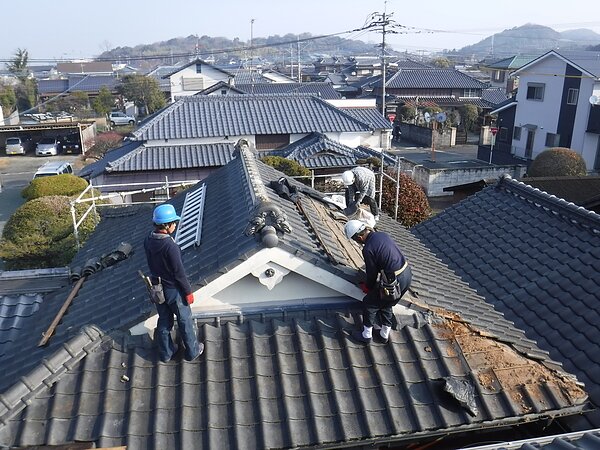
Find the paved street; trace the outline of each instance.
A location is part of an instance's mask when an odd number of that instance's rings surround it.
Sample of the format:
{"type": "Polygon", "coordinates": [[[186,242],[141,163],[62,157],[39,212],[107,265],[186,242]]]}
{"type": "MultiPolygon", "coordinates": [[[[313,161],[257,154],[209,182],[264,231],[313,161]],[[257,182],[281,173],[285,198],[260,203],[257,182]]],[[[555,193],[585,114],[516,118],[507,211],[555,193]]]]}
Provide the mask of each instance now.
{"type": "MultiPolygon", "coordinates": [[[[74,165],[75,171],[79,168],[78,164],[80,160],[79,155],[61,155],[54,157],[18,156],[10,156],[1,155],[0,160],[0,236],[6,223],[15,210],[25,202],[21,195],[21,190],[28,185],[37,169],[46,162],[52,160],[69,161],[74,165]]],[[[0,259],[0,271],[2,268],[2,262],[0,259]]]]}

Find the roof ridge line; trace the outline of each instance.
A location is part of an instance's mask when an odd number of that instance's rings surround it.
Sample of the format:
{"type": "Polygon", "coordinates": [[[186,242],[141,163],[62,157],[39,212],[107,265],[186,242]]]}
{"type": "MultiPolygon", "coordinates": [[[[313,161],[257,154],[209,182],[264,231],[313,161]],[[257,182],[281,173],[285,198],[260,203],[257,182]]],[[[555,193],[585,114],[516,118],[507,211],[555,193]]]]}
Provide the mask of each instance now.
{"type": "Polygon", "coordinates": [[[181,99],[181,98],[175,101],[166,107],[159,113],[151,119],[145,124],[140,127],[132,133],[135,138],[139,137],[145,131],[150,128],[150,126],[157,122],[157,119],[162,118],[168,114],[173,110],[180,107],[181,99]]]}
{"type": "Polygon", "coordinates": [[[143,143],[137,147],[126,153],[120,157],[107,163],[105,171],[110,172],[115,168],[120,165],[124,162],[129,160],[146,150],[148,148],[145,143],[143,143]]]}
{"type": "Polygon", "coordinates": [[[520,194],[524,197],[535,198],[539,201],[540,206],[550,209],[563,216],[568,216],[572,220],[575,215],[577,222],[584,226],[588,226],[596,233],[600,233],[600,215],[585,208],[529,185],[521,181],[513,179],[510,175],[505,174],[499,178],[498,185],[500,186],[504,185],[507,191],[514,191],[515,194],[520,194]]]}
{"type": "Polygon", "coordinates": [[[80,332],[67,342],[63,343],[61,347],[47,358],[42,359],[41,363],[0,395],[0,424],[5,425],[17,414],[21,412],[30,402],[31,397],[35,397],[41,389],[50,387],[68,370],[99,346],[105,334],[101,329],[94,325],[86,325],[81,328],[80,332]]]}

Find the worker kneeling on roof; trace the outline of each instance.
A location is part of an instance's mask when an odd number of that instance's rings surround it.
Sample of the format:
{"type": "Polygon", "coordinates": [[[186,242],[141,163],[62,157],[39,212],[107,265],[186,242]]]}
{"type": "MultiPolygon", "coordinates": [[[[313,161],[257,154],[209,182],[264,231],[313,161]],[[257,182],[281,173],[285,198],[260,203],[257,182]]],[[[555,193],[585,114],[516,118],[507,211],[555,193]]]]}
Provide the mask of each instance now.
{"type": "Polygon", "coordinates": [[[361,203],[369,205],[371,213],[374,217],[376,221],[379,220],[379,211],[377,203],[375,199],[375,174],[370,169],[363,167],[356,167],[347,171],[342,174],[342,181],[346,188],[345,194],[346,204],[346,215],[351,216],[358,208],[361,203]]]}
{"type": "Polygon", "coordinates": [[[154,231],[147,236],[144,243],[148,266],[152,275],[152,284],[162,283],[165,301],[161,303],[155,303],[156,308],[159,316],[156,331],[156,339],[158,344],[160,360],[164,362],[171,360],[178,351],[179,346],[173,343],[170,333],[174,325],[174,314],[177,318],[178,326],[185,349],[184,357],[188,362],[195,359],[204,351],[204,345],[198,342],[195,332],[190,305],[194,302],[193,290],[187,278],[182,261],[181,250],[170,235],[175,232],[177,224],[180,219],[172,205],[164,204],[155,208],[153,213],[154,231]]]}
{"type": "Polygon", "coordinates": [[[366,295],[363,299],[363,330],[354,333],[353,337],[361,342],[369,343],[373,337],[373,328],[377,329],[382,342],[387,343],[391,329],[395,328],[397,324],[393,309],[410,286],[412,278],[411,268],[402,252],[391,237],[387,233],[374,231],[363,222],[358,220],[349,220],[346,224],[344,229],[346,237],[355,241],[362,245],[362,252],[365,263],[366,281],[360,284],[366,295]]]}

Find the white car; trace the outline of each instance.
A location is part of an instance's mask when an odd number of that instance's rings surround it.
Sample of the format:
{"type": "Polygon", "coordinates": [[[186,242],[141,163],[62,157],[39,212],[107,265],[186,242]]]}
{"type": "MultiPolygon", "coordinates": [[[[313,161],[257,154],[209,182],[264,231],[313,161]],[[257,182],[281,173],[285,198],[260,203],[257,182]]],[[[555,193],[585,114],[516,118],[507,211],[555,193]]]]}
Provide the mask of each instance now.
{"type": "Polygon", "coordinates": [[[60,142],[57,138],[53,137],[45,137],[38,141],[35,152],[37,156],[54,156],[58,154],[58,150],[60,142]]]}
{"type": "Polygon", "coordinates": [[[126,114],[122,112],[116,112],[111,112],[109,115],[109,121],[111,126],[126,125],[135,125],[135,118],[126,114]]]}

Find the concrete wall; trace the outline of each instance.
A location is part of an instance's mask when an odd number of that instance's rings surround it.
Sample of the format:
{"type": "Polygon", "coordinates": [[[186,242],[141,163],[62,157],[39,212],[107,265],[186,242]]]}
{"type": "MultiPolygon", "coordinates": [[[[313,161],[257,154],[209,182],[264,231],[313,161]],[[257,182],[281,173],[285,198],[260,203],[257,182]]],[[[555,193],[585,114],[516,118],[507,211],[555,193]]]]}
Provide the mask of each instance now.
{"type": "MultiPolygon", "coordinates": [[[[401,123],[400,127],[402,134],[401,139],[405,139],[425,147],[431,147],[432,142],[433,130],[430,128],[420,126],[407,123],[401,123]]],[[[456,130],[453,126],[448,128],[443,128],[442,131],[436,129],[435,140],[435,144],[436,148],[443,147],[450,147],[455,145],[456,130]]]]}
{"type": "Polygon", "coordinates": [[[519,179],[525,174],[525,167],[516,165],[500,166],[485,166],[473,168],[441,169],[429,169],[422,166],[406,160],[401,160],[401,170],[412,172],[412,178],[416,182],[423,188],[428,197],[452,196],[453,192],[444,192],[443,188],[479,181],[483,179],[488,179],[499,178],[501,175],[508,174],[514,178],[519,179]]]}

